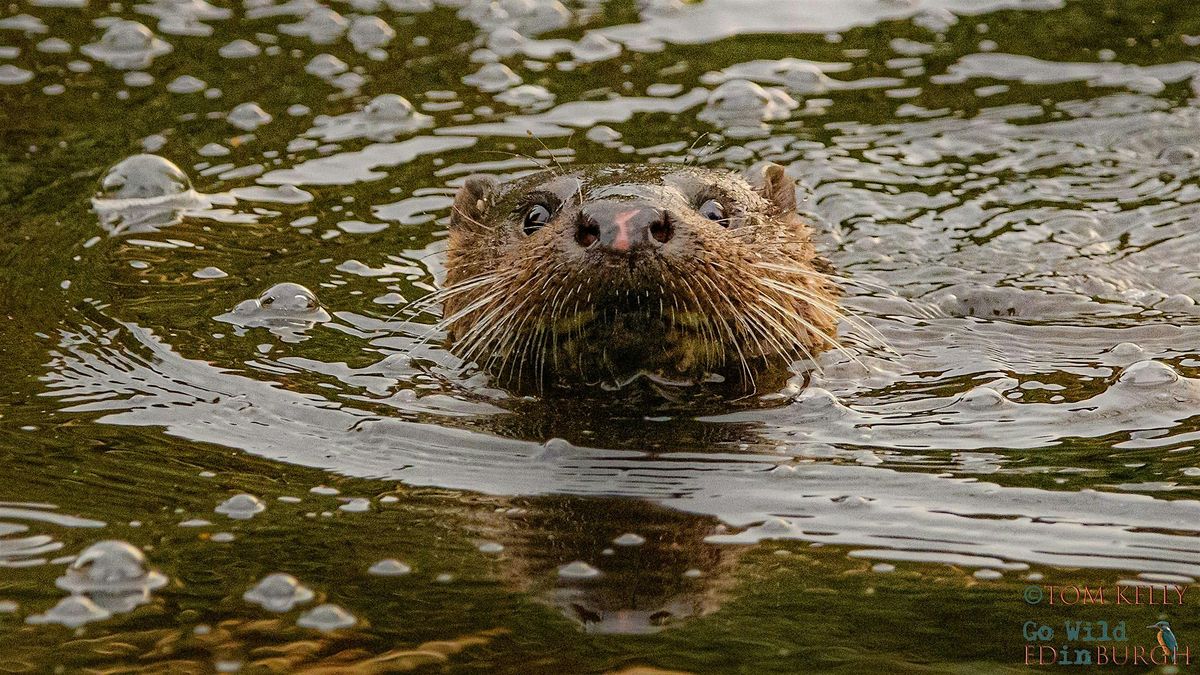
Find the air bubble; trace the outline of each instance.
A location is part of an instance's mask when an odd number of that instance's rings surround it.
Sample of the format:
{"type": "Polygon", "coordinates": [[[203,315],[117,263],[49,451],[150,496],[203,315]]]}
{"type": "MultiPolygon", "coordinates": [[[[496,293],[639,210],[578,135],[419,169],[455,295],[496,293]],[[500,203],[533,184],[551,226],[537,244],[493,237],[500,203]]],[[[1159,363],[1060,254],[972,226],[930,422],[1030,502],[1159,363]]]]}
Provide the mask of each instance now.
{"type": "Polygon", "coordinates": [[[610,59],[619,55],[622,50],[621,46],[599,33],[588,32],[571,49],[572,56],[577,60],[583,62],[595,62],[610,59]]]}
{"type": "Polygon", "coordinates": [[[100,607],[87,597],[80,595],[73,595],[64,598],[56,605],[45,613],[27,616],[26,622],[30,624],[59,624],[72,628],[76,628],[88,623],[107,619],[112,616],[111,612],[100,607]]]}
{"type": "Polygon", "coordinates": [[[577,560],[565,565],[559,567],[557,572],[559,577],[567,579],[586,579],[598,577],[602,574],[599,570],[585,562],[577,560]]]}
{"type": "Polygon", "coordinates": [[[536,85],[523,84],[507,90],[496,95],[495,100],[519,108],[541,109],[547,107],[553,103],[554,95],[543,87],[536,85]]]}
{"type": "Polygon", "coordinates": [[[603,125],[599,125],[589,129],[584,136],[589,140],[596,143],[604,144],[617,142],[622,138],[622,134],[607,126],[603,125]]]}
{"type": "Polygon", "coordinates": [[[64,575],[55,581],[57,587],[75,593],[118,593],[153,590],[167,584],[166,576],[146,568],[145,557],[141,550],[124,541],[108,540],[95,543],[84,550],[72,563],[64,575]]]}
{"type": "Polygon", "coordinates": [[[361,16],[355,18],[349,28],[347,35],[348,39],[356,50],[361,53],[386,45],[392,41],[396,34],[393,28],[380,18],[372,16],[361,16]]]}
{"type": "Polygon", "coordinates": [[[1154,360],[1147,360],[1135,363],[1125,368],[1119,377],[1119,382],[1136,387],[1160,387],[1178,382],[1180,378],[1179,373],[1170,366],[1154,360]]]}
{"type": "Polygon", "coordinates": [[[304,628],[312,628],[323,632],[352,626],[357,623],[357,619],[343,608],[335,604],[330,603],[318,606],[300,616],[297,621],[297,625],[304,628]]]}
{"type": "Polygon", "coordinates": [[[794,529],[792,523],[784,519],[778,518],[773,518],[762,523],[759,528],[763,533],[770,534],[783,534],[791,532],[794,529]]]}
{"type": "Polygon", "coordinates": [[[191,190],[190,180],[178,166],[160,156],[148,154],[138,154],[130,157],[118,163],[108,170],[101,182],[101,190],[97,197],[107,199],[145,199],[184,194],[191,190]]]}
{"type": "Polygon", "coordinates": [[[34,73],[28,70],[9,64],[0,65],[0,85],[17,85],[26,83],[33,79],[34,73]]]}
{"type": "Polygon", "coordinates": [[[208,86],[204,81],[189,75],[181,75],[166,85],[166,90],[171,93],[184,94],[198,93],[204,90],[208,86]]]}
{"type": "Polygon", "coordinates": [[[487,63],[474,73],[463,77],[462,81],[466,84],[473,86],[485,92],[493,93],[504,90],[521,83],[522,79],[507,66],[501,63],[487,63]]]}
{"type": "Polygon", "coordinates": [[[347,29],[347,22],[345,18],[335,11],[324,7],[317,6],[300,21],[296,23],[279,25],[278,28],[281,32],[289,35],[307,37],[315,44],[330,44],[337,41],[347,29]]]}
{"type": "Polygon", "coordinates": [[[314,597],[313,591],[304,586],[293,576],[285,573],[274,573],[265,577],[252,588],[243,594],[243,599],[273,612],[286,612],[301,604],[311,601],[314,597]]]}
{"type": "Polygon", "coordinates": [[[343,61],[335,56],[325,53],[313,57],[305,67],[305,72],[312,75],[326,79],[336,76],[349,70],[349,66],[343,61]]]}
{"type": "Polygon", "coordinates": [[[232,125],[244,131],[252,131],[272,121],[272,116],[265,112],[256,102],[248,102],[237,105],[228,115],[226,120],[232,125]]]}
{"type": "Polygon", "coordinates": [[[535,456],[535,459],[544,460],[550,460],[568,457],[576,452],[576,447],[567,440],[560,438],[552,438],[544,443],[542,451],[535,456]]]}
{"type": "Polygon", "coordinates": [[[1111,353],[1117,356],[1127,358],[1141,356],[1145,354],[1145,350],[1140,346],[1134,343],[1128,342],[1122,342],[1112,348],[1111,353]]]}
{"type": "Polygon", "coordinates": [[[703,120],[722,125],[753,123],[782,119],[790,117],[790,111],[798,107],[798,103],[783,91],[773,88],[765,88],[753,82],[742,79],[733,79],[722,84],[709,94],[705,108],[697,117],[703,120]]]}
{"type": "Polygon", "coordinates": [[[98,42],[80,46],[80,52],[109,66],[118,69],[133,69],[138,70],[147,68],[156,57],[173,51],[171,45],[156,37],[152,31],[144,25],[135,21],[119,21],[109,26],[98,42]]]}
{"type": "Polygon", "coordinates": [[[231,59],[240,59],[249,58],[257,56],[262,52],[261,48],[257,45],[244,39],[236,39],[224,45],[218,49],[218,53],[221,57],[231,59]]]}
{"type": "Polygon", "coordinates": [[[209,266],[197,270],[192,273],[193,277],[201,279],[215,279],[224,278],[229,276],[226,272],[216,267],[209,266]]]}
{"type": "Polygon", "coordinates": [[[67,42],[59,38],[52,37],[39,42],[35,47],[39,52],[50,54],[64,54],[71,52],[71,45],[67,42]]]}
{"type": "Polygon", "coordinates": [[[187,175],[174,164],[162,157],[150,154],[138,154],[123,160],[109,169],[101,181],[99,193],[91,200],[101,225],[113,235],[129,232],[152,232],[177,222],[185,210],[202,206],[205,202],[192,188],[187,175]]]}
{"type": "Polygon", "coordinates": [[[973,410],[985,410],[998,408],[1004,406],[1007,402],[1001,394],[993,388],[985,386],[977,386],[961,395],[958,402],[964,407],[973,410]]]}
{"type": "Polygon", "coordinates": [[[489,34],[487,42],[487,48],[500,57],[507,57],[512,56],[523,51],[528,44],[529,40],[511,27],[500,27],[489,34]]]}
{"type": "Polygon", "coordinates": [[[214,511],[225,515],[236,520],[248,520],[266,509],[265,505],[258,497],[243,493],[235,495],[217,506],[214,511]]]}
{"type": "Polygon", "coordinates": [[[367,573],[378,576],[400,576],[409,574],[412,571],[410,566],[402,562],[395,559],[385,559],[377,562],[370,566],[367,573]]]}
{"type": "Polygon", "coordinates": [[[382,94],[373,99],[360,111],[334,116],[319,116],[315,119],[316,126],[304,134],[330,142],[362,138],[381,141],[390,141],[398,135],[434,125],[433,119],[416,111],[413,105],[404,97],[394,94],[382,94]]]}
{"type": "Polygon", "coordinates": [[[339,507],[339,510],[351,513],[360,513],[369,511],[371,505],[369,500],[365,498],[353,498],[339,507]]]}

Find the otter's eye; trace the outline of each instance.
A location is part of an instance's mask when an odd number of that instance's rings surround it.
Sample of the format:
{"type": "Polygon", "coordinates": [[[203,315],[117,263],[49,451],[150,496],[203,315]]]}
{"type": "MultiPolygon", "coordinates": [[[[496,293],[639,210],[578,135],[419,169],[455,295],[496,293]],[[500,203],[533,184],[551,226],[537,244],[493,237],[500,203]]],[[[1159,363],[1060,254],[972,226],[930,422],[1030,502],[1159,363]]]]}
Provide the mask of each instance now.
{"type": "Polygon", "coordinates": [[[728,228],[729,222],[724,209],[720,202],[710,199],[702,204],[699,209],[701,215],[722,225],[728,228]]]}
{"type": "Polygon", "coordinates": [[[535,204],[528,209],[525,214],[523,220],[523,230],[527,235],[531,235],[538,230],[545,226],[550,219],[551,215],[548,208],[539,204],[535,204]]]}

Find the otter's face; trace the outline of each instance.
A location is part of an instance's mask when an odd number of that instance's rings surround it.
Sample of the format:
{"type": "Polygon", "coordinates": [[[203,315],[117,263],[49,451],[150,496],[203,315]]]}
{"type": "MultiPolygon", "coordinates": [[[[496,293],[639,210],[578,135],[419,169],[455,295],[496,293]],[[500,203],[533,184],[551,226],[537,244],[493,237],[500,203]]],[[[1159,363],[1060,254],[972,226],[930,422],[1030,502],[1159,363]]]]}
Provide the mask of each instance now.
{"type": "Polygon", "coordinates": [[[833,344],[837,293],[811,243],[809,228],[795,215],[795,186],[778,165],[768,164],[743,177],[729,172],[673,165],[580,167],[568,172],[539,172],[502,185],[487,177],[469,177],[457,195],[451,218],[447,286],[441,294],[454,351],[479,363],[500,379],[516,383],[623,383],[640,374],[667,382],[693,382],[734,377],[749,385],[763,364],[806,357],[833,344]]]}

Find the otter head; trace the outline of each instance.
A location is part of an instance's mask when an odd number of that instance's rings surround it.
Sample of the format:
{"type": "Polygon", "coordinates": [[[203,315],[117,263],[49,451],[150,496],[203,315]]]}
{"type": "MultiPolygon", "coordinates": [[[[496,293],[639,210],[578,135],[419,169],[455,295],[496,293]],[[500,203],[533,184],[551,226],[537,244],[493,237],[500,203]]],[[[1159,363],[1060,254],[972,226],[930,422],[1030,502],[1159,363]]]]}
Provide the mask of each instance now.
{"type": "Polygon", "coordinates": [[[657,382],[691,383],[709,380],[735,381],[749,389],[762,368],[809,357],[834,343],[837,292],[828,266],[813,248],[809,228],[795,213],[795,185],[778,164],[759,165],[746,175],[689,166],[659,164],[574,167],[567,171],[534,173],[502,185],[490,177],[469,177],[458,192],[451,214],[446,287],[440,292],[453,352],[479,364],[507,385],[622,384],[643,375],[657,382]]]}

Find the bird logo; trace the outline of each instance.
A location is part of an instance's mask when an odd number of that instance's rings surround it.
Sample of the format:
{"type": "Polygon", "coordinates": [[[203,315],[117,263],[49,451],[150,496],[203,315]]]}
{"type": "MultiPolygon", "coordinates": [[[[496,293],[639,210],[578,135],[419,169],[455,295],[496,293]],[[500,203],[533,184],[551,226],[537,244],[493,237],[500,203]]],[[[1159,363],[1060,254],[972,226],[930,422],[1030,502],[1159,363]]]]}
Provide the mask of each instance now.
{"type": "Polygon", "coordinates": [[[1167,621],[1164,620],[1147,627],[1158,629],[1157,638],[1158,644],[1164,649],[1167,655],[1174,663],[1177,652],[1178,642],[1167,621]]]}

